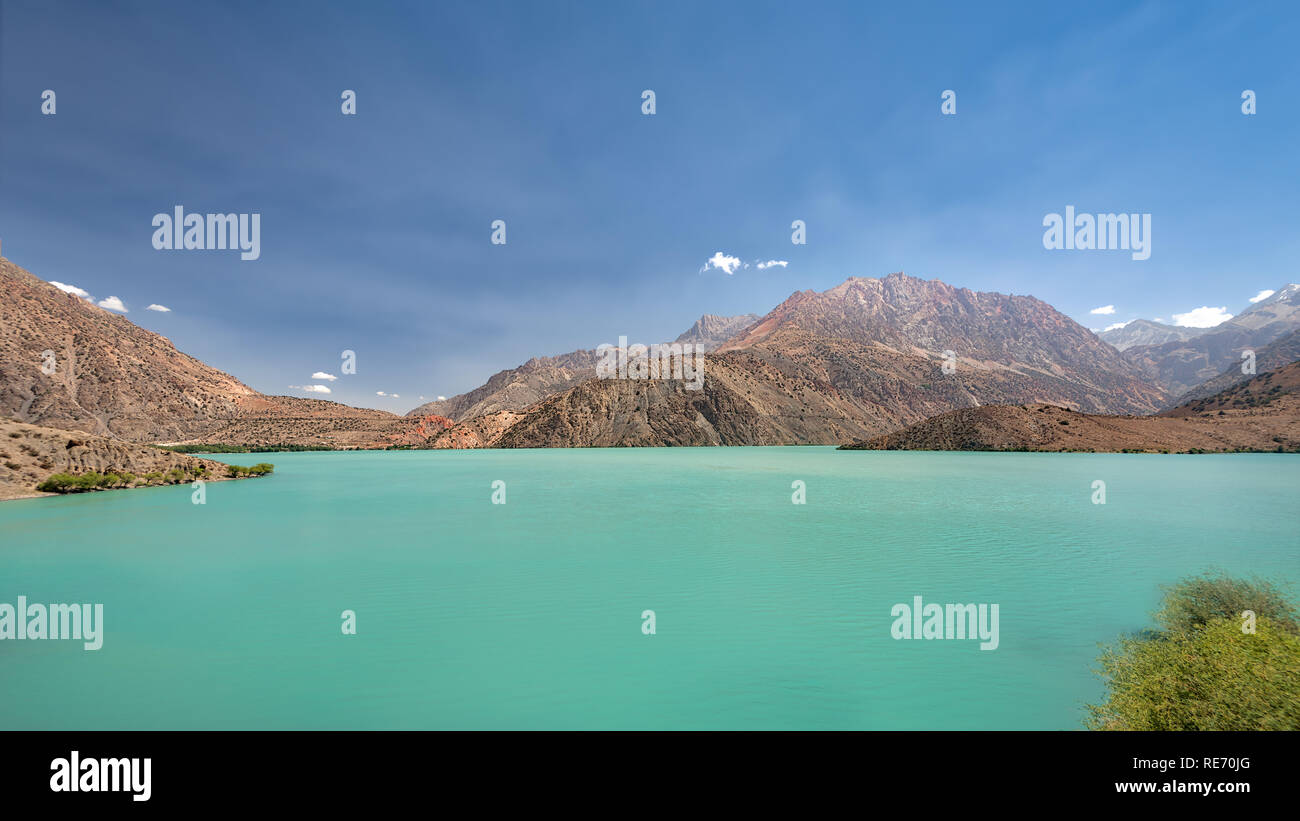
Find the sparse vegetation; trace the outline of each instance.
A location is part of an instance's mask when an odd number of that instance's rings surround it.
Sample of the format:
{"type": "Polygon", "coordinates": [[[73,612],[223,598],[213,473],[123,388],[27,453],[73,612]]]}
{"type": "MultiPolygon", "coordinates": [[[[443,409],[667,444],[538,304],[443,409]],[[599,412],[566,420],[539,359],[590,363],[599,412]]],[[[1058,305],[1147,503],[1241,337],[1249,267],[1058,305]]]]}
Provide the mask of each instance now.
{"type": "MultiPolygon", "coordinates": [[[[196,478],[214,478],[206,465],[200,464],[186,468],[174,467],[165,472],[151,471],[138,476],[130,471],[111,469],[103,472],[93,471],[77,474],[59,473],[53,474],[36,486],[36,491],[63,494],[132,487],[181,484],[196,478]]],[[[228,466],[228,476],[233,478],[258,477],[272,473],[275,467],[269,463],[259,463],[251,467],[228,466]]]]}
{"type": "Polygon", "coordinates": [[[293,444],[259,445],[248,446],[215,443],[211,444],[153,445],[153,447],[174,452],[187,454],[248,453],[289,452],[330,451],[336,450],[334,446],[324,445],[303,445],[293,444]]]}

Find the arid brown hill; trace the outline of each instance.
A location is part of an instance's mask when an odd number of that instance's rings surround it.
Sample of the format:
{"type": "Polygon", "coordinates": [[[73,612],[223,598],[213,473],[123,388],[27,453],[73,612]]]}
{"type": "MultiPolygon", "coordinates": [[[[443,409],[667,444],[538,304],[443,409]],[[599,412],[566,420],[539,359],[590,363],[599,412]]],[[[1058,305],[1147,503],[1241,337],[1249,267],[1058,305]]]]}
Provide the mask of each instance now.
{"type": "Polygon", "coordinates": [[[57,473],[83,474],[89,472],[134,474],[133,478],[123,484],[146,484],[169,480],[168,474],[178,470],[182,475],[169,478],[174,482],[201,476],[206,481],[219,481],[228,478],[224,464],[164,450],[95,436],[0,419],[0,500],[47,495],[36,491],[37,484],[57,473]],[[195,473],[202,466],[203,474],[195,473]],[[159,478],[148,474],[163,474],[159,478]]]}
{"type": "Polygon", "coordinates": [[[0,257],[0,415],[24,422],[140,442],[219,442],[237,444],[315,444],[362,445],[381,442],[399,417],[380,411],[358,409],[321,400],[261,395],[233,377],[178,351],[170,341],[88,301],[58,289],[0,257]],[[52,363],[52,373],[45,374],[46,362],[52,363]]]}
{"type": "Polygon", "coordinates": [[[841,447],[847,450],[962,450],[1001,451],[1192,452],[1280,451],[1300,453],[1300,362],[1295,362],[1258,376],[1207,399],[1201,399],[1154,417],[1108,416],[1079,413],[1051,405],[989,406],[952,411],[892,433],[841,447]]]}

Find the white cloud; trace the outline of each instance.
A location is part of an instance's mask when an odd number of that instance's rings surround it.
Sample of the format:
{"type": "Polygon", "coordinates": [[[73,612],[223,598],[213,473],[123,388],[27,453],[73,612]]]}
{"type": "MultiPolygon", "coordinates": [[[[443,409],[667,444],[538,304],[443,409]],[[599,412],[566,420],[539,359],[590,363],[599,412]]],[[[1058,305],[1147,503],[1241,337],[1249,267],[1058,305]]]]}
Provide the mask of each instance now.
{"type": "Polygon", "coordinates": [[[400,395],[393,393],[395,394],[391,394],[391,398],[400,398],[400,395]]]}
{"type": "Polygon", "coordinates": [[[101,308],[127,314],[128,310],[118,296],[110,296],[97,303],[101,308]]]}
{"type": "Polygon", "coordinates": [[[289,387],[293,389],[299,389],[311,393],[315,393],[330,394],[332,390],[328,387],[323,385],[314,385],[295,386],[291,385],[289,387]]]}
{"type": "Polygon", "coordinates": [[[377,391],[376,394],[378,396],[385,396],[389,395],[385,392],[381,390],[382,391],[377,391]]]}
{"type": "Polygon", "coordinates": [[[50,284],[62,291],[86,299],[90,299],[90,294],[85,290],[76,286],[55,281],[50,281],[50,284]]]}
{"type": "Polygon", "coordinates": [[[1185,313],[1172,315],[1175,325],[1185,327],[1203,328],[1214,327],[1231,318],[1233,315],[1226,312],[1226,307],[1213,307],[1203,306],[1185,313]]]}
{"type": "Polygon", "coordinates": [[[1129,321],[1117,323],[1110,325],[1103,329],[1103,332],[1117,329],[1122,328],[1129,324],[1135,320],[1129,320],[1129,321]]]}
{"type": "Polygon", "coordinates": [[[317,371],[310,376],[314,380],[321,380],[333,382],[338,379],[338,377],[328,373],[317,371]]]}
{"type": "Polygon", "coordinates": [[[1115,305],[1105,305],[1091,310],[1090,313],[1096,315],[1113,315],[1115,312],[1115,305]]]}
{"type": "Polygon", "coordinates": [[[1249,299],[1250,304],[1257,303],[1266,299],[1273,295],[1276,292],[1273,290],[1262,290],[1254,297],[1249,299]]]}
{"type": "Polygon", "coordinates": [[[171,309],[165,306],[158,304],[151,304],[147,306],[146,310],[160,312],[171,312],[171,309]]]}
{"type": "Polygon", "coordinates": [[[445,401],[446,397],[441,395],[437,397],[437,401],[445,401]]]}
{"type": "Polygon", "coordinates": [[[706,261],[705,265],[700,270],[701,273],[712,268],[724,271],[727,275],[732,275],[742,264],[741,260],[734,256],[725,255],[722,251],[718,251],[706,261]]]}
{"type": "Polygon", "coordinates": [[[769,260],[765,262],[759,262],[756,267],[760,270],[775,266],[786,267],[788,266],[788,261],[784,260],[769,260]]]}
{"type": "Polygon", "coordinates": [[[1163,324],[1167,321],[1162,317],[1158,317],[1153,320],[1154,322],[1163,324]]]}

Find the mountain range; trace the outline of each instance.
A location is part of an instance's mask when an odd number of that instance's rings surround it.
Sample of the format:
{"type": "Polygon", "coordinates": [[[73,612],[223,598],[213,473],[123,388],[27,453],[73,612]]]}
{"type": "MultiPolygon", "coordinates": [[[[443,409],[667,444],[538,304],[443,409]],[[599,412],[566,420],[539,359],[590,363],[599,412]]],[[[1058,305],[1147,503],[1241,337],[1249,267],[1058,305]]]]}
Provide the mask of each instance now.
{"type": "Polygon", "coordinates": [[[942,415],[995,405],[1023,407],[1044,404],[1095,416],[1151,415],[1201,396],[1183,395],[1203,384],[1211,394],[1234,387],[1241,346],[1255,346],[1259,369],[1273,370],[1296,359],[1300,288],[1290,285],[1216,329],[1164,339],[1151,329],[1119,339],[1115,346],[1035,297],[975,291],[899,273],[877,278],[851,277],[828,291],[797,291],[765,315],[704,316],[673,342],[702,346],[703,389],[693,390],[682,380],[600,378],[595,348],[539,357],[497,373],[473,391],[420,406],[404,416],[316,399],[266,395],[176,349],[169,340],[46,282],[0,257],[0,415],[37,426],[78,431],[130,442],[355,448],[413,447],[424,448],[832,444],[871,440],[942,415]]]}
{"type": "Polygon", "coordinates": [[[897,431],[840,447],[846,450],[976,450],[987,451],[1216,452],[1264,451],[1300,453],[1300,360],[1247,379],[1207,398],[1194,400],[1155,416],[1108,416],[1082,413],[1047,404],[989,406],[950,411],[897,431]]]}

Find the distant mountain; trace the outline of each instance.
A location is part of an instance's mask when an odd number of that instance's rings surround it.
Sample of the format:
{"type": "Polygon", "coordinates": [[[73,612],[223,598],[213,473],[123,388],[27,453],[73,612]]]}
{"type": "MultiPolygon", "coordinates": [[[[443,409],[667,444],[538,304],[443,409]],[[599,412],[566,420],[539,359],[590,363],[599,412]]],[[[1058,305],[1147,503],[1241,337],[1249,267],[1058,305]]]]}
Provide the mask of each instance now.
{"type": "Polygon", "coordinates": [[[1119,328],[1099,332],[1097,336],[1121,352],[1129,348],[1140,345],[1159,345],[1174,341],[1184,341],[1204,333],[1210,329],[1172,326],[1145,319],[1136,319],[1119,328]]]}
{"type": "MultiPolygon", "coordinates": [[[[535,357],[518,367],[497,372],[478,388],[446,399],[425,403],[407,413],[408,417],[436,415],[462,421],[503,411],[518,411],[596,377],[597,354],[593,348],[554,356],[535,357]]],[[[730,317],[705,314],[677,338],[676,342],[702,344],[710,351],[758,318],[752,314],[730,317]]]]}
{"type": "Polygon", "coordinates": [[[354,445],[380,442],[397,417],[380,411],[362,410],[323,400],[262,395],[231,376],[177,350],[170,341],[88,301],[63,291],[0,257],[0,414],[26,423],[140,442],[200,441],[209,443],[354,445]],[[45,374],[46,361],[52,363],[52,373],[45,374]]]}
{"type": "Polygon", "coordinates": [[[1300,328],[1300,285],[1291,284],[1280,289],[1270,297],[1249,307],[1233,318],[1192,338],[1149,345],[1136,345],[1125,350],[1122,356],[1138,368],[1148,380],[1158,385],[1172,397],[1182,396],[1197,386],[1240,364],[1241,353],[1246,350],[1258,350],[1272,342],[1300,328]]]}
{"type": "Polygon", "coordinates": [[[1275,327],[1280,324],[1293,327],[1298,323],[1297,316],[1300,312],[1300,284],[1287,284],[1267,298],[1251,305],[1225,324],[1231,324],[1238,327],[1253,329],[1261,329],[1269,327],[1275,327]]]}
{"type": "Polygon", "coordinates": [[[840,447],[844,450],[921,450],[1155,452],[1212,452],[1265,451],[1300,452],[1300,362],[1294,362],[1234,386],[1210,398],[1195,401],[1157,416],[1110,416],[1085,414],[1046,404],[1024,405],[994,405],[950,411],[894,432],[840,447]]]}
{"type": "MultiPolygon", "coordinates": [[[[1272,342],[1256,351],[1255,366],[1255,374],[1276,369],[1300,359],[1300,330],[1296,330],[1272,342]]],[[[1199,385],[1176,399],[1170,406],[1182,405],[1197,399],[1206,398],[1252,378],[1252,374],[1244,374],[1241,369],[1244,362],[1239,358],[1235,364],[1219,375],[1199,385]]]]}
{"type": "Polygon", "coordinates": [[[996,402],[1052,401],[1096,411],[1151,412],[1165,399],[1164,393],[1143,382],[1130,364],[1092,333],[1037,299],[958,289],[940,282],[893,274],[882,279],[853,278],[827,292],[800,291],[706,357],[703,391],[689,391],[678,381],[591,379],[512,413],[466,420],[428,440],[431,447],[514,447],[786,444],[835,443],[895,429],[947,410],[996,402]],[[944,372],[945,351],[951,351],[956,372],[944,372]]]}
{"type": "Polygon", "coordinates": [[[760,318],[756,313],[729,317],[724,317],[705,313],[690,329],[679,336],[674,342],[703,345],[706,352],[713,352],[736,334],[755,322],[760,318]]]}

